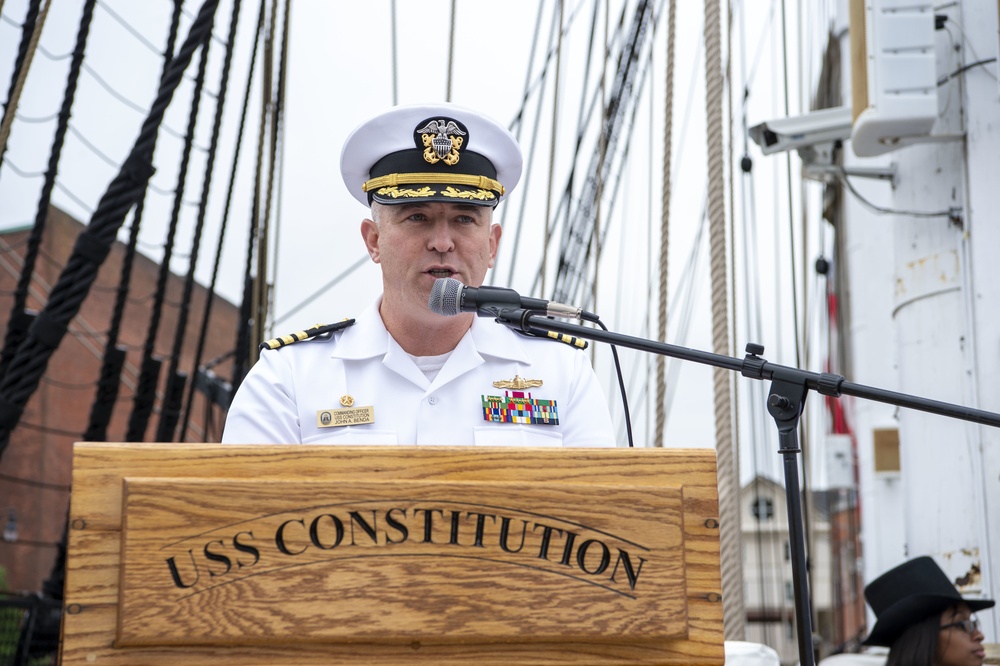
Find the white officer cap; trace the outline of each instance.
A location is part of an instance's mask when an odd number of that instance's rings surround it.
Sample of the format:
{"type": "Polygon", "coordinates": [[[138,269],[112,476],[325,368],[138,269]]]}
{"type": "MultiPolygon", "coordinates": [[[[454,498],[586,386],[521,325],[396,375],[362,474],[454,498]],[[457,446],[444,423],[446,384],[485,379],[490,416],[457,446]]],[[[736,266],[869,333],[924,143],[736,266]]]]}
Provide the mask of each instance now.
{"type": "Polygon", "coordinates": [[[522,172],[522,155],[516,140],[502,125],[478,112],[448,103],[397,106],[357,127],[346,140],[341,157],[341,171],[346,186],[356,199],[367,206],[373,201],[389,205],[417,201],[442,201],[494,206],[515,188],[522,172]]]}

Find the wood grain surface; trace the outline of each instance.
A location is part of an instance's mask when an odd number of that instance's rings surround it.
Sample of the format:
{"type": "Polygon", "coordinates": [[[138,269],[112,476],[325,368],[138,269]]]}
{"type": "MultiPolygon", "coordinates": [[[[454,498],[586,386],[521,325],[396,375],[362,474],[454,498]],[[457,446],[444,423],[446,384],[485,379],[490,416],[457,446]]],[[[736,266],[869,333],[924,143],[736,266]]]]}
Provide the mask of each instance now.
{"type": "Polygon", "coordinates": [[[712,450],[169,445],[82,443],[75,447],[62,664],[199,664],[223,659],[242,664],[722,664],[723,644],[715,460],[712,450]]]}

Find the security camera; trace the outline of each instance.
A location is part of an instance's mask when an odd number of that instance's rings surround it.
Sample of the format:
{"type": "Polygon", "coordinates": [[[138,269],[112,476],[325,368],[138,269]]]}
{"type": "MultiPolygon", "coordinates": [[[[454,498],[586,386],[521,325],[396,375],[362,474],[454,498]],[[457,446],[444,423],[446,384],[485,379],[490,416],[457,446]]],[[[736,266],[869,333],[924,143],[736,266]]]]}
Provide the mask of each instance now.
{"type": "Polygon", "coordinates": [[[810,149],[820,144],[842,141],[850,137],[852,129],[852,109],[847,106],[820,110],[803,115],[768,121],[751,127],[748,131],[754,142],[759,145],[764,154],[769,154],[796,149],[801,153],[805,149],[810,149]]]}

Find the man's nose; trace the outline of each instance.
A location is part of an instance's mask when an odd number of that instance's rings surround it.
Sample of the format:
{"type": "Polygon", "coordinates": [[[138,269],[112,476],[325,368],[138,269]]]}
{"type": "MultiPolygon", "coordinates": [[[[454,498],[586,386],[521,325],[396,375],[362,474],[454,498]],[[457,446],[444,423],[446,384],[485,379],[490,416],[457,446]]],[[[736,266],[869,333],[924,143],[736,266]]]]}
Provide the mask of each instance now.
{"type": "Polygon", "coordinates": [[[438,252],[448,252],[454,249],[454,243],[450,226],[444,221],[438,221],[430,228],[430,236],[428,240],[428,249],[438,252]]]}

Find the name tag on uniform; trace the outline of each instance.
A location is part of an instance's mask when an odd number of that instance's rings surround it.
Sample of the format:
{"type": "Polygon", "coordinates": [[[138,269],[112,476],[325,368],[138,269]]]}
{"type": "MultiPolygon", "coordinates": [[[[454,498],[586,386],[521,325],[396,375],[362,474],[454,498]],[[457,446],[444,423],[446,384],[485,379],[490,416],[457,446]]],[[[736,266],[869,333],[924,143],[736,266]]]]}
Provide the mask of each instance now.
{"type": "Polygon", "coordinates": [[[374,406],[359,407],[351,408],[321,410],[317,411],[317,427],[322,428],[338,427],[367,424],[371,424],[375,422],[374,415],[374,406]]]}

